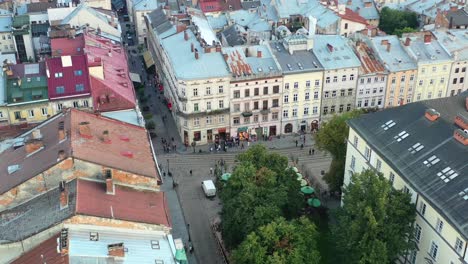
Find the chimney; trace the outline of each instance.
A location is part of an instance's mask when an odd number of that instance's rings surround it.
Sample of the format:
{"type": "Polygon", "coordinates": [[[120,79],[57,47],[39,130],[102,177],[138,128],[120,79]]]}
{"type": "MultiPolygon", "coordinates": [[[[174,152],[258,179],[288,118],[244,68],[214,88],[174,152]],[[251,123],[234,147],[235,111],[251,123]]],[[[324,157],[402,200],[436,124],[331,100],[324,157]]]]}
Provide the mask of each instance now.
{"type": "Polygon", "coordinates": [[[387,49],[386,47],[387,52],[390,52],[391,48],[391,43],[387,43],[387,49]]]}
{"type": "Polygon", "coordinates": [[[437,120],[440,116],[440,113],[438,112],[434,109],[427,109],[425,112],[425,116],[429,121],[433,122],[437,120]]]}
{"type": "Polygon", "coordinates": [[[109,132],[108,130],[104,130],[102,134],[102,141],[107,144],[111,144],[110,135],[109,137],[109,132]]]}
{"type": "Polygon", "coordinates": [[[88,139],[92,138],[91,131],[89,124],[89,122],[80,122],[79,125],[79,135],[84,138],[88,138],[88,139]]]}
{"type": "Polygon", "coordinates": [[[110,48],[108,51],[108,56],[111,57],[112,57],[112,52],[110,48]]]}
{"type": "Polygon", "coordinates": [[[381,45],[387,45],[388,44],[388,40],[387,39],[383,39],[382,41],[381,39],[381,45]]]}
{"type": "Polygon", "coordinates": [[[217,44],[219,45],[216,45],[216,52],[221,52],[222,48],[221,50],[221,45],[217,44]]]}
{"type": "Polygon", "coordinates": [[[456,129],[454,132],[454,138],[465,146],[467,146],[468,144],[468,130],[466,130],[456,129]]]}
{"type": "Polygon", "coordinates": [[[29,154],[33,153],[39,150],[44,147],[43,142],[41,139],[31,139],[26,142],[25,147],[26,153],[29,154]]]}
{"type": "Polygon", "coordinates": [[[333,47],[331,44],[327,44],[327,47],[330,53],[332,53],[334,48],[333,47]]]}
{"type": "Polygon", "coordinates": [[[62,210],[68,207],[69,197],[68,190],[65,184],[65,181],[61,181],[59,185],[60,195],[60,210],[62,210]]]}
{"type": "Polygon", "coordinates": [[[468,119],[464,117],[460,114],[458,114],[455,118],[455,124],[460,127],[460,128],[464,130],[468,130],[468,119]]]}
{"type": "Polygon", "coordinates": [[[189,37],[189,36],[186,30],[184,30],[184,40],[187,41],[188,41],[189,37]]]}
{"type": "Polygon", "coordinates": [[[35,139],[42,139],[42,137],[41,133],[39,129],[36,129],[32,131],[32,138],[35,139]]]}
{"type": "Polygon", "coordinates": [[[257,50],[257,58],[262,58],[262,51],[261,50],[257,50]]]}
{"type": "Polygon", "coordinates": [[[58,157],[57,161],[60,161],[65,159],[66,157],[65,151],[64,150],[60,150],[58,153],[58,157]]]}
{"type": "Polygon", "coordinates": [[[58,129],[58,133],[59,141],[61,141],[65,139],[66,137],[66,135],[64,127],[64,121],[60,121],[59,124],[58,129]]]}
{"type": "Polygon", "coordinates": [[[108,169],[109,170],[105,170],[106,184],[106,194],[113,195],[115,194],[115,186],[113,182],[112,175],[112,171],[108,169]]]}
{"type": "Polygon", "coordinates": [[[122,243],[118,243],[114,244],[109,244],[108,247],[108,256],[115,257],[125,257],[124,244],[122,243]]]}
{"type": "Polygon", "coordinates": [[[458,11],[458,6],[454,5],[455,6],[451,6],[450,9],[451,12],[455,12],[458,11]]]}
{"type": "Polygon", "coordinates": [[[404,44],[406,46],[410,46],[411,43],[411,39],[408,37],[407,37],[404,44]]]}
{"type": "Polygon", "coordinates": [[[195,47],[194,49],[194,43],[191,43],[191,52],[194,52],[195,47]]]}
{"type": "Polygon", "coordinates": [[[186,28],[187,28],[185,24],[178,24],[176,28],[176,33],[179,33],[186,30],[186,28]]]}
{"type": "Polygon", "coordinates": [[[227,61],[229,57],[229,55],[227,54],[223,54],[225,62],[226,61],[227,61]]]}
{"type": "Polygon", "coordinates": [[[352,0],[348,0],[347,3],[347,5],[352,5],[352,0]]]}
{"type": "Polygon", "coordinates": [[[197,49],[195,49],[195,59],[198,60],[199,58],[199,54],[197,49]]]}
{"type": "Polygon", "coordinates": [[[425,34],[424,37],[424,43],[427,44],[431,43],[431,34],[429,33],[430,34],[425,34]]]}

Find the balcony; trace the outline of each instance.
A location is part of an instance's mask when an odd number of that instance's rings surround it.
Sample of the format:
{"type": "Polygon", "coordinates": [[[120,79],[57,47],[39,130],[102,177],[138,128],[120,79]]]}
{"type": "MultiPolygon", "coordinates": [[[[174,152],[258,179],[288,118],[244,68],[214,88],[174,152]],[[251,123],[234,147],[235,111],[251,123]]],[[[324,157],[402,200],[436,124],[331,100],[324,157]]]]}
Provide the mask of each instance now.
{"type": "Polygon", "coordinates": [[[243,111],[241,115],[244,117],[249,117],[253,115],[254,114],[250,111],[244,111],[244,113],[243,111]]]}
{"type": "Polygon", "coordinates": [[[267,109],[265,108],[261,110],[260,113],[264,115],[270,113],[270,109],[267,109]]]}

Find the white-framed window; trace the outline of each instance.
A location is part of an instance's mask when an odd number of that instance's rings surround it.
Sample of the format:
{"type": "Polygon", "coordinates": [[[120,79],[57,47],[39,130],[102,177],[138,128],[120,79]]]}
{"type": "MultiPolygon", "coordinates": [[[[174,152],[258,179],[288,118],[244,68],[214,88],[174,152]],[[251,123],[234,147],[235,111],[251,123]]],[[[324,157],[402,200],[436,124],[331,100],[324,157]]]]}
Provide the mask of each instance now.
{"type": "Polygon", "coordinates": [[[77,101],[73,101],[73,106],[74,108],[78,108],[79,106],[79,102],[77,101]]]}
{"type": "Polygon", "coordinates": [[[441,219],[438,218],[436,224],[436,231],[439,233],[441,233],[442,229],[443,229],[444,223],[441,219]]]}
{"type": "Polygon", "coordinates": [[[419,207],[419,212],[422,213],[420,214],[424,216],[426,211],[426,207],[427,207],[425,203],[421,201],[419,207]]]}
{"type": "Polygon", "coordinates": [[[381,170],[382,164],[381,160],[377,159],[376,165],[376,169],[379,173],[381,170]]]}
{"type": "Polygon", "coordinates": [[[326,77],[326,83],[330,83],[330,77],[326,77]]]}
{"type": "Polygon", "coordinates": [[[316,79],[318,80],[315,80],[315,86],[320,86],[320,80],[316,79]]]}
{"type": "Polygon", "coordinates": [[[355,146],[357,149],[358,143],[359,138],[356,136],[354,136],[353,141],[354,148],[355,146]]]}
{"type": "Polygon", "coordinates": [[[219,123],[221,124],[225,122],[225,118],[224,115],[220,115],[219,118],[219,123]]]}
{"type": "Polygon", "coordinates": [[[151,240],[151,248],[154,249],[160,249],[160,247],[159,240],[151,240]]]}
{"type": "Polygon", "coordinates": [[[1,118],[5,117],[3,115],[3,113],[4,112],[0,111],[0,118],[1,118]]]}
{"type": "Polygon", "coordinates": [[[206,95],[211,95],[211,88],[210,87],[206,87],[206,95]]]}
{"type": "Polygon", "coordinates": [[[284,103],[288,103],[289,101],[289,95],[284,95],[284,103]]]}
{"type": "Polygon", "coordinates": [[[297,90],[298,86],[298,82],[294,82],[294,88],[296,88],[297,90]]]}
{"type": "MultiPolygon", "coordinates": [[[[46,108],[41,108],[41,112],[43,116],[47,116],[48,114],[48,109],[46,108]]],[[[1,118],[1,114],[0,112],[0,116],[1,118]]]]}
{"type": "Polygon", "coordinates": [[[354,171],[355,167],[355,162],[356,160],[354,156],[351,156],[350,168],[351,167],[354,171]]]}
{"type": "Polygon", "coordinates": [[[293,101],[296,102],[298,101],[298,94],[297,93],[293,95],[293,101]]]}
{"type": "Polygon", "coordinates": [[[417,252],[415,249],[414,251],[412,251],[409,257],[409,260],[410,264],[416,264],[417,252]]]}
{"type": "Polygon", "coordinates": [[[211,110],[211,102],[207,102],[206,105],[207,110],[211,110]]]}
{"type": "Polygon", "coordinates": [[[30,110],[28,110],[28,116],[29,118],[33,118],[34,116],[34,110],[32,109],[30,110]]]}
{"type": "Polygon", "coordinates": [[[343,82],[346,81],[347,77],[348,76],[344,75],[343,74],[342,79],[343,82]]]}
{"type": "Polygon", "coordinates": [[[212,117],[211,116],[207,116],[206,119],[206,124],[208,124],[208,125],[212,123],[212,117]]]}
{"type": "Polygon", "coordinates": [[[333,81],[335,84],[338,80],[338,77],[336,76],[333,77],[333,81]]]}
{"type": "Polygon", "coordinates": [[[390,172],[389,179],[390,182],[393,187],[394,180],[395,178],[395,176],[393,172],[390,172]]]}
{"type": "Polygon", "coordinates": [[[292,115],[293,117],[297,117],[297,109],[293,109],[292,111],[292,115]]]}
{"type": "Polygon", "coordinates": [[[351,81],[354,80],[354,74],[352,74],[351,73],[350,78],[351,81]]]}
{"type": "Polygon", "coordinates": [[[285,89],[289,89],[289,83],[285,83],[285,89]]]}
{"type": "Polygon", "coordinates": [[[58,103],[57,105],[57,109],[60,110],[64,109],[63,108],[63,104],[62,103],[58,103]]]}
{"type": "Polygon", "coordinates": [[[283,116],[284,118],[288,118],[288,110],[283,110],[283,116]]]}
{"type": "Polygon", "coordinates": [[[99,241],[99,233],[97,232],[90,232],[90,241],[99,241]]]}
{"type": "Polygon", "coordinates": [[[194,103],[194,112],[198,112],[199,110],[199,104],[198,103],[194,103]]]}
{"type": "Polygon", "coordinates": [[[437,259],[438,253],[438,245],[433,241],[432,240],[429,250],[429,252],[428,252],[431,257],[435,260],[437,259]]]}
{"type": "Polygon", "coordinates": [[[89,104],[87,100],[83,100],[83,107],[89,107],[89,104]]]}
{"type": "Polygon", "coordinates": [[[309,113],[309,107],[304,107],[304,115],[308,115],[309,113]]]}
{"type": "Polygon", "coordinates": [[[463,249],[464,242],[459,238],[457,237],[455,245],[455,249],[457,253],[461,253],[463,249]]]}
{"type": "Polygon", "coordinates": [[[58,72],[54,74],[55,78],[59,78],[63,77],[63,73],[62,72],[58,72]]]}
{"type": "Polygon", "coordinates": [[[311,81],[310,83],[309,79],[307,82],[306,80],[306,88],[310,88],[311,81]]]}
{"type": "Polygon", "coordinates": [[[219,100],[219,109],[223,109],[224,107],[224,100],[219,100]]]}
{"type": "Polygon", "coordinates": [[[305,100],[309,100],[310,98],[310,92],[306,92],[305,95],[305,100]]]}
{"type": "Polygon", "coordinates": [[[198,96],[198,88],[194,88],[193,91],[193,95],[194,97],[198,96]]]}
{"type": "Polygon", "coordinates": [[[319,107],[315,106],[313,108],[313,114],[317,114],[318,110],[318,108],[319,107]]]}
{"type": "Polygon", "coordinates": [[[223,94],[224,93],[224,89],[222,85],[218,87],[218,92],[219,94],[223,94]]]}
{"type": "Polygon", "coordinates": [[[194,126],[199,126],[199,120],[200,122],[199,117],[195,117],[193,121],[194,126]]]}
{"type": "Polygon", "coordinates": [[[369,147],[366,146],[365,149],[365,156],[366,160],[370,160],[371,153],[371,149],[370,151],[369,147]]]}
{"type": "Polygon", "coordinates": [[[416,222],[415,226],[414,237],[417,242],[420,242],[422,230],[422,229],[416,222]]]}

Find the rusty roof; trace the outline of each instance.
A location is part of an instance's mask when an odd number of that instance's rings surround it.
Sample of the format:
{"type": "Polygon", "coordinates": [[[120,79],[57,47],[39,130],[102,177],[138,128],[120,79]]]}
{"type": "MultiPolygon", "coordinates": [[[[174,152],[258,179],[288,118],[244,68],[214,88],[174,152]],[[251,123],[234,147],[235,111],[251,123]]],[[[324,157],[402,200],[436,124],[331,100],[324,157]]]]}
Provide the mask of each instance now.
{"type": "Polygon", "coordinates": [[[380,73],[384,73],[385,69],[384,67],[379,61],[376,57],[376,53],[375,55],[374,52],[366,43],[362,42],[358,42],[356,45],[356,49],[355,50],[357,55],[361,62],[361,68],[360,66],[361,74],[380,73]]]}
{"type": "Polygon", "coordinates": [[[60,236],[60,233],[54,235],[50,238],[39,244],[39,245],[25,253],[11,263],[12,264],[23,264],[27,263],[36,264],[40,264],[44,263],[51,264],[69,264],[69,259],[68,255],[63,256],[59,253],[57,253],[57,240],[60,236]]]}

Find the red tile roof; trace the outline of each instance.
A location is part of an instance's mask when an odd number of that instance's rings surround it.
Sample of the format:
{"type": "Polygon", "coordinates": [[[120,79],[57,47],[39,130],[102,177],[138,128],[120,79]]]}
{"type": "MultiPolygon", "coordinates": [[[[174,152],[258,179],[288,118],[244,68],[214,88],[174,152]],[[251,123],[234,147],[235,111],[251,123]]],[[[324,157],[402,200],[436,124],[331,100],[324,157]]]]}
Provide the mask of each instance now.
{"type": "Polygon", "coordinates": [[[71,145],[74,157],[78,159],[83,160],[128,172],[144,176],[153,177],[160,179],[156,169],[156,165],[151,148],[147,132],[144,128],[127,123],[102,116],[88,113],[74,109],[71,109],[71,145]],[[83,122],[89,122],[89,127],[92,138],[83,138],[79,132],[79,124],[83,122]],[[111,143],[102,141],[103,131],[107,131],[111,143]],[[122,155],[123,151],[133,153],[133,157],[129,157],[122,155]]]}
{"type": "Polygon", "coordinates": [[[74,38],[52,38],[51,41],[51,45],[52,55],[53,57],[57,56],[68,55],[83,55],[84,41],[83,35],[79,35],[74,38]]]}
{"type": "Polygon", "coordinates": [[[69,260],[68,255],[63,256],[59,253],[57,253],[57,239],[60,235],[60,233],[53,236],[49,239],[39,244],[39,245],[25,253],[11,263],[12,264],[26,264],[24,263],[33,264],[41,264],[45,263],[50,264],[68,264],[69,260]]]}
{"type": "Polygon", "coordinates": [[[90,76],[92,95],[93,97],[94,109],[101,112],[129,109],[135,108],[136,104],[136,98],[131,79],[130,81],[126,52],[120,45],[113,44],[108,40],[92,34],[85,34],[86,53],[89,64],[94,63],[99,60],[104,70],[104,80],[97,76],[90,76]]]}
{"type": "Polygon", "coordinates": [[[77,185],[77,190],[76,213],[80,214],[100,217],[111,218],[135,222],[139,222],[165,226],[170,227],[171,223],[169,219],[169,213],[164,192],[141,191],[126,187],[115,185],[115,195],[106,194],[106,184],[83,180],[78,180],[77,185]]]}
{"type": "Polygon", "coordinates": [[[346,10],[345,14],[337,14],[343,19],[344,19],[355,22],[367,25],[368,24],[366,20],[356,12],[355,12],[348,8],[346,8],[346,10]]]}
{"type": "Polygon", "coordinates": [[[231,11],[242,9],[241,2],[240,0],[200,0],[199,5],[200,5],[200,9],[205,13],[224,11],[228,11],[233,10],[231,11]]]}
{"type": "Polygon", "coordinates": [[[64,56],[46,59],[46,64],[48,72],[48,86],[49,98],[52,100],[66,97],[85,96],[90,94],[89,76],[86,58],[83,54],[77,56],[64,56]],[[63,66],[63,62],[69,57],[71,58],[72,66],[63,66]],[[57,93],[57,86],[63,86],[65,90],[64,93],[57,93]],[[81,84],[85,87],[83,91],[76,91],[76,85],[78,85],[81,84]],[[74,71],[81,71],[81,75],[76,75],[74,71]],[[62,77],[57,77],[54,75],[62,73],[62,77]]]}
{"type": "Polygon", "coordinates": [[[361,62],[361,73],[363,74],[376,73],[384,73],[385,69],[384,67],[376,58],[373,50],[368,47],[365,43],[361,42],[360,41],[357,45],[356,50],[357,55],[361,62]]]}

